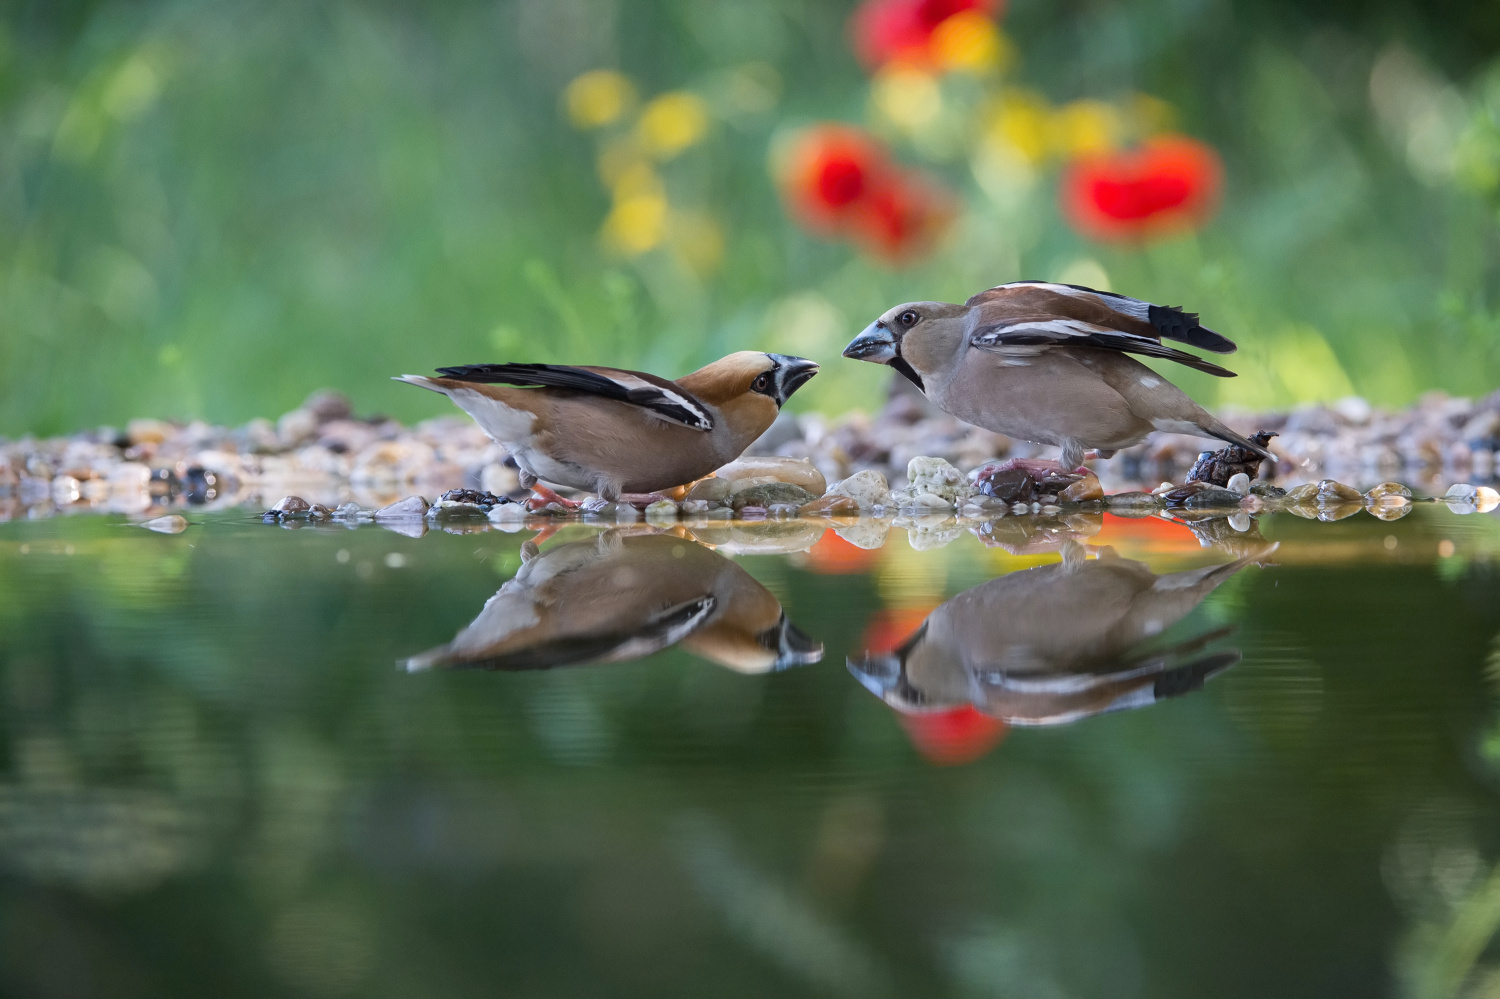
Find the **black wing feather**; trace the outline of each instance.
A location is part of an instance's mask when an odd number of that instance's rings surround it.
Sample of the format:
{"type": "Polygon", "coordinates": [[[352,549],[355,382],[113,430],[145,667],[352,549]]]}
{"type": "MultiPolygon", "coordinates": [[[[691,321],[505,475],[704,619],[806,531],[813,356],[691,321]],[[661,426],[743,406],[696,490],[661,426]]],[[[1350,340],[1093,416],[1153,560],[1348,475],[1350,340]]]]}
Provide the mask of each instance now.
{"type": "Polygon", "coordinates": [[[1003,288],[1026,286],[1064,288],[1094,296],[1110,308],[1137,320],[1145,319],[1160,337],[1181,342],[1216,353],[1234,353],[1238,347],[1233,341],[1199,324],[1199,314],[1184,311],[1181,307],[1156,305],[1122,294],[1069,283],[1026,280],[997,286],[1003,288]]]}
{"type": "Polygon", "coordinates": [[[1148,309],[1148,320],[1161,336],[1216,353],[1233,353],[1238,348],[1234,342],[1216,332],[1199,325],[1199,314],[1184,311],[1177,307],[1152,305],[1148,309]]]}
{"type": "Polygon", "coordinates": [[[436,369],[443,377],[459,381],[494,384],[506,384],[522,387],[547,387],[568,389],[617,400],[645,408],[673,421],[695,429],[706,431],[713,429],[713,420],[707,409],[685,390],[675,386],[669,389],[653,385],[649,377],[637,372],[621,372],[647,382],[644,387],[630,387],[595,371],[573,366],[529,363],[463,365],[436,369]],[[672,399],[668,392],[681,398],[681,402],[672,399]]]}
{"type": "Polygon", "coordinates": [[[1147,338],[1080,323],[1071,325],[1072,331],[1064,332],[1039,326],[1037,321],[1020,320],[977,331],[971,340],[976,347],[992,349],[1010,346],[1054,346],[1093,347],[1168,359],[1218,377],[1234,377],[1236,373],[1196,356],[1147,338]]]}

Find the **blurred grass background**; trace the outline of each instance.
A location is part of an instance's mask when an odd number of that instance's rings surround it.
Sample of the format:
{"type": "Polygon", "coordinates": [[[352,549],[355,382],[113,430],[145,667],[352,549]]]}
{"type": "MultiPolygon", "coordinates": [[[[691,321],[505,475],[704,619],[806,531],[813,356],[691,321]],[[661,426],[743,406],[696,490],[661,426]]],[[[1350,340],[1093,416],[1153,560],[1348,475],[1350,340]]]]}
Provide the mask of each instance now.
{"type": "Polygon", "coordinates": [[[1018,56],[1009,76],[1053,101],[1147,93],[1170,104],[1179,129],[1215,145],[1227,165],[1223,210],[1199,233],[1141,247],[1097,246],[1070,230],[1057,210],[1052,178],[997,197],[961,157],[896,145],[900,158],[926,161],[961,198],[962,214],[942,244],[924,261],[896,269],[801,232],[784,214],[767,163],[786,128],[819,120],[871,121],[869,80],[851,53],[845,27],[853,3],[779,0],[511,0],[436,4],[37,0],[0,5],[0,433],[53,433],[150,414],[234,422],[287,410],[320,385],[344,389],[360,408],[411,419],[443,411],[442,402],[385,380],[392,374],[489,359],[611,363],[676,375],[731,350],[752,347],[798,352],[827,364],[796,404],[833,413],[878,405],[888,373],[837,359],[841,345],[876,314],[902,299],[953,298],[1017,277],[1106,280],[1114,289],[1191,308],[1242,344],[1233,382],[1180,372],[1183,385],[1207,402],[1271,407],[1356,393],[1397,405],[1432,387],[1466,395],[1491,391],[1500,373],[1500,198],[1500,6],[1454,3],[1156,0],[1128,5],[1015,0],[1001,22],[1018,56]],[[704,140],[661,168],[672,199],[708,221],[720,243],[619,257],[599,240],[611,197],[596,175],[597,138],[570,126],[560,96],[577,74],[604,66],[624,71],[644,97],[680,89],[702,95],[713,114],[704,140]]]}

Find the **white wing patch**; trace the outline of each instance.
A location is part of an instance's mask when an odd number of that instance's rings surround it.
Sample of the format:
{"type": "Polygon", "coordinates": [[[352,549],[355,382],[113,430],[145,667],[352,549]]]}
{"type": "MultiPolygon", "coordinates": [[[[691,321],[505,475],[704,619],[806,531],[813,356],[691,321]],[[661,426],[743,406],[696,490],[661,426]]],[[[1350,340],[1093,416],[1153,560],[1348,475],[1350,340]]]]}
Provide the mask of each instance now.
{"type": "Polygon", "coordinates": [[[1013,323],[989,329],[972,338],[972,344],[983,349],[1001,349],[1009,352],[1025,347],[1040,349],[1048,345],[1065,345],[1071,339],[1086,339],[1103,335],[1122,345],[1131,343],[1158,348],[1160,343],[1152,338],[1138,336],[1080,320],[1058,318],[1043,320],[1020,320],[1013,323]],[[1032,337],[1043,337],[1051,342],[1047,344],[1026,343],[1032,337]],[[1007,342],[1021,339],[1021,343],[1007,342]]]}
{"type": "Polygon", "coordinates": [[[632,402],[642,406],[649,414],[666,422],[678,423],[698,430],[712,430],[713,419],[697,400],[688,395],[671,390],[631,375],[623,373],[610,376],[611,380],[625,388],[629,394],[632,402]],[[675,410],[685,411],[685,419],[675,410]]]}

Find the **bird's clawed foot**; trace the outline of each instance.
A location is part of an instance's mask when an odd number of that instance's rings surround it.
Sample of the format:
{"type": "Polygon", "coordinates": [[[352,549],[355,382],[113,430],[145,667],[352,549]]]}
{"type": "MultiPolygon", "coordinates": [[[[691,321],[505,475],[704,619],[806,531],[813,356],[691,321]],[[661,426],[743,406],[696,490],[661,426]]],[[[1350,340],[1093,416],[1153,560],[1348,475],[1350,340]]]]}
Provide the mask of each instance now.
{"type": "Polygon", "coordinates": [[[535,483],[530,486],[533,496],[525,500],[527,508],[530,512],[538,512],[550,504],[554,504],[566,511],[576,511],[582,506],[580,502],[568,499],[563,497],[550,488],[539,483],[535,483]]]}

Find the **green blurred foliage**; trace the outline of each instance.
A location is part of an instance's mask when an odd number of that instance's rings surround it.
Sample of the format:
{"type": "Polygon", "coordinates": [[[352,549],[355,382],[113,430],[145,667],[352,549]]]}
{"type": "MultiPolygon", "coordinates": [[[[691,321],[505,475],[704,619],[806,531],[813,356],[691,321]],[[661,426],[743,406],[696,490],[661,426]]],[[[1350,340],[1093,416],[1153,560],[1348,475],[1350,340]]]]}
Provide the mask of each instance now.
{"type": "Polygon", "coordinates": [[[801,233],[782,212],[766,164],[779,130],[819,119],[866,121],[868,86],[844,39],[850,3],[779,0],[512,0],[424,5],[366,2],[220,4],[145,0],[141,2],[7,3],[0,12],[0,433],[55,432],[147,414],[233,422],[286,410],[320,385],[346,390],[361,408],[411,419],[441,411],[441,402],[384,379],[445,364],[504,359],[612,363],[677,374],[731,350],[757,346],[799,352],[828,364],[796,403],[833,412],[878,404],[887,373],[836,358],[843,341],[890,304],[910,298],[959,298],[998,281],[1104,271],[1115,289],[1193,308],[1243,344],[1232,383],[1183,372],[1182,383],[1207,402],[1277,405],[1356,392],[1395,405],[1433,386],[1464,394],[1490,391],[1500,373],[1500,137],[1500,85],[1491,66],[1500,20],[1489,6],[1156,0],[1132,6],[1016,0],[1003,25],[1022,56],[1014,78],[1056,100],[1147,92],[1173,104],[1183,130],[1215,143],[1229,167],[1221,216],[1199,235],[1137,250],[1092,246],[1064,226],[1048,181],[1014,204],[989,199],[962,162],[932,164],[962,196],[966,211],[947,244],[920,266],[893,271],[801,233]],[[609,197],[595,175],[595,139],[568,126],[558,96],[576,73],[608,65],[627,72],[645,96],[682,88],[712,96],[746,62],[772,66],[781,92],[770,110],[719,114],[706,141],[666,166],[671,195],[715,219],[726,237],[722,264],[704,276],[662,250],[628,261],[611,256],[597,239],[609,197]]]}

